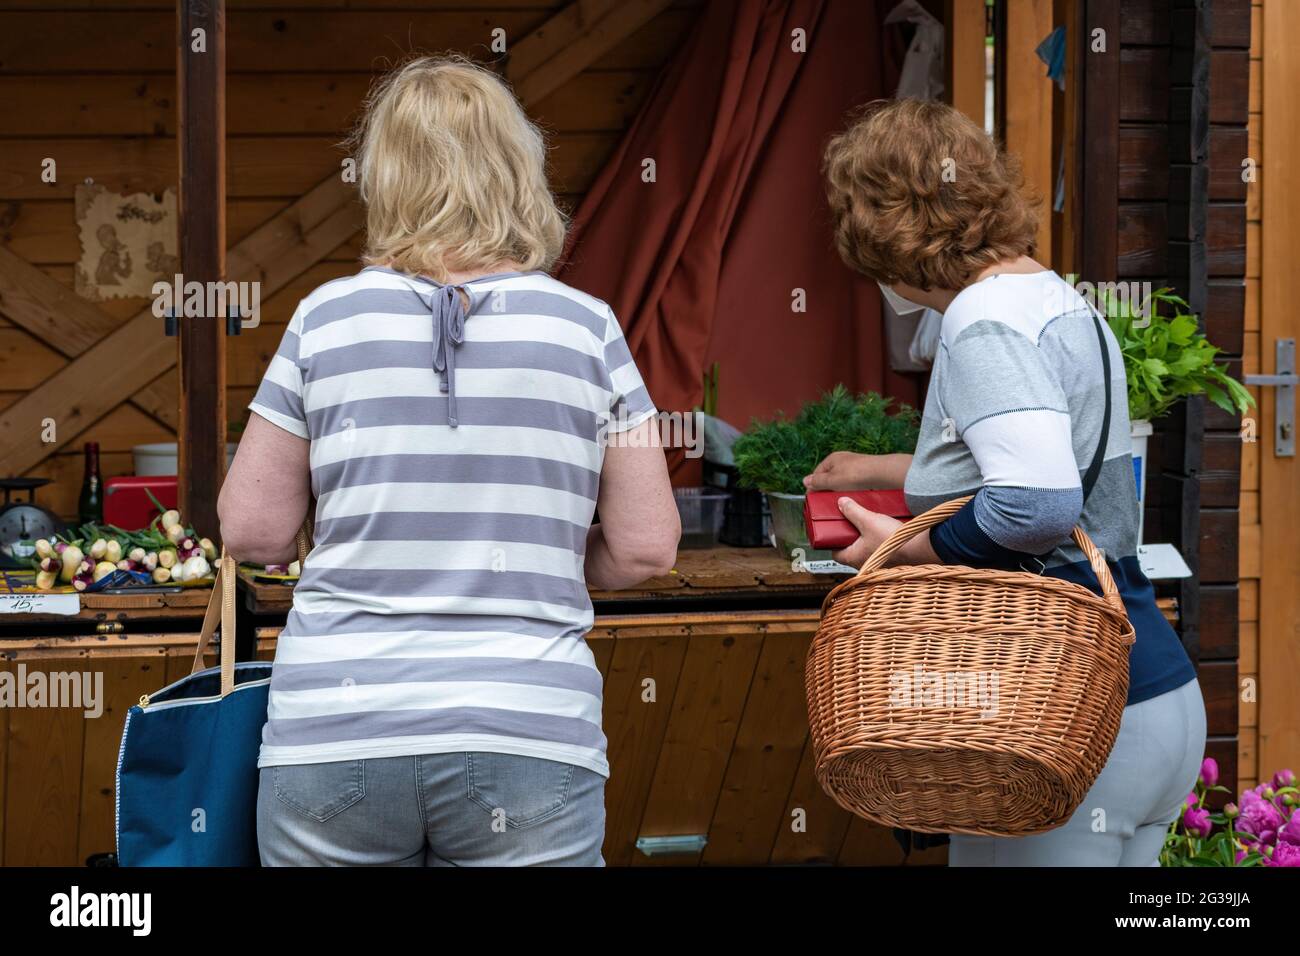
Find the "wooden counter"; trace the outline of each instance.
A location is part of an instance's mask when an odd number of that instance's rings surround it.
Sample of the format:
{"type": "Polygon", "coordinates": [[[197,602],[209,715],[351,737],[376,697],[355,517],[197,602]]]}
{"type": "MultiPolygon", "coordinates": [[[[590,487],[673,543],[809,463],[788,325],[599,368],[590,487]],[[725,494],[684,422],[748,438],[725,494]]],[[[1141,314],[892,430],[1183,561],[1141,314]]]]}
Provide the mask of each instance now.
{"type": "MultiPolygon", "coordinates": [[[[632,588],[615,591],[589,590],[598,615],[605,608],[647,602],[670,604],[687,600],[722,599],[761,602],[787,600],[811,607],[816,606],[829,590],[847,576],[797,572],[774,548],[719,548],[681,551],[671,574],[648,580],[632,588]]],[[[242,607],[258,617],[286,614],[292,603],[292,586],[284,583],[257,581],[254,574],[241,567],[239,574],[242,607]]]]}
{"type": "MultiPolygon", "coordinates": [[[[622,592],[592,592],[597,618],[587,639],[604,679],[604,724],[612,772],[606,791],[607,837],[603,854],[610,865],[811,864],[899,864],[903,855],[889,832],[851,816],[823,795],[812,773],[802,666],[817,625],[821,598],[841,577],[794,572],[772,549],[719,549],[681,553],[674,573],[622,592]],[[667,835],[703,837],[703,851],[651,858],[638,850],[637,839],[667,835]]],[[[114,769],[126,710],[140,698],[188,673],[207,590],[172,595],[83,599],[83,613],[70,622],[75,633],[52,633],[39,621],[4,621],[0,635],[0,671],[103,675],[103,714],[93,719],[69,708],[0,708],[0,862],[5,865],[80,864],[90,855],[113,850],[114,769]],[[121,633],[90,633],[105,623],[120,627],[121,633]]],[[[293,593],[288,585],[259,583],[246,576],[241,581],[240,638],[248,655],[270,660],[293,593]]],[[[946,850],[913,853],[910,863],[943,863],[946,850]]]]}

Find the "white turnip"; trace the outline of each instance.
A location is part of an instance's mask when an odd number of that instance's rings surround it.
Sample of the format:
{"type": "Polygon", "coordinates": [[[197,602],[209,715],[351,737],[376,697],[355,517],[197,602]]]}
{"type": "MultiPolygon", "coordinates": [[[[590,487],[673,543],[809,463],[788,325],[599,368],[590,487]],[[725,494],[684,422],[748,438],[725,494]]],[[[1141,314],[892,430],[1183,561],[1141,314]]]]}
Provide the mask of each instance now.
{"type": "Polygon", "coordinates": [[[69,545],[62,551],[61,558],[62,563],[61,576],[63,581],[71,582],[76,575],[78,567],[82,564],[84,557],[83,553],[77,546],[69,545]]]}
{"type": "Polygon", "coordinates": [[[210,573],[211,569],[207,561],[201,554],[187,559],[182,566],[180,580],[185,581],[197,580],[206,576],[210,573]]]}

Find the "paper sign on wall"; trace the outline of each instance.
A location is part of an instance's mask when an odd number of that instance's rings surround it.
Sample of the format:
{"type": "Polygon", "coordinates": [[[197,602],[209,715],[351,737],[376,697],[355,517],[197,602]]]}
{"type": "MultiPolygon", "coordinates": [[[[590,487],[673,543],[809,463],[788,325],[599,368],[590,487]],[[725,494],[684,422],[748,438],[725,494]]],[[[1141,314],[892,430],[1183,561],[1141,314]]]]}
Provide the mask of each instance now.
{"type": "Polygon", "coordinates": [[[177,250],[177,201],[175,191],[169,189],[159,198],[146,193],[125,195],[110,191],[100,184],[78,184],[75,193],[75,212],[81,246],[81,257],[75,268],[75,290],[81,296],[92,301],[129,297],[150,297],[154,283],[160,279],[171,282],[179,269],[177,250]]]}

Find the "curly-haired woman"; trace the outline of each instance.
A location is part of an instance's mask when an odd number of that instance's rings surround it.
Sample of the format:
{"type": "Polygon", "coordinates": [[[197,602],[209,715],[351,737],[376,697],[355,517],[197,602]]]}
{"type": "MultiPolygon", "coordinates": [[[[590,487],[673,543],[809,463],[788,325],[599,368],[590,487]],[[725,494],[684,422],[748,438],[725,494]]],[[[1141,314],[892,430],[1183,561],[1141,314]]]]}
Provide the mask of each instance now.
{"type": "MultiPolygon", "coordinates": [[[[900,312],[933,307],[944,316],[915,456],[831,454],[804,482],[811,489],[842,490],[903,486],[914,514],[956,497],[975,495],[955,516],[908,543],[899,555],[904,562],[1031,570],[1098,589],[1092,570],[1068,536],[1078,523],[1105,553],[1137,635],[1130,659],[1130,690],[1118,737],[1101,775],[1069,821],[1057,830],[1017,839],[953,835],[951,865],[1156,865],[1166,830],[1196,779],[1205,744],[1205,711],[1194,669],[1175,633],[1156,606],[1153,589],[1136,560],[1138,514],[1122,356],[1111,331],[1073,287],[1033,258],[1037,222],[1034,205],[1022,195],[1017,164],[970,120],[945,104],[906,100],[870,104],[826,149],[824,169],[837,249],[847,265],[876,280],[900,312]],[[1100,470],[1088,469],[1101,442],[1100,470]]],[[[841,507],[862,537],[836,557],[857,567],[900,523],[842,498],[841,507]]]]}

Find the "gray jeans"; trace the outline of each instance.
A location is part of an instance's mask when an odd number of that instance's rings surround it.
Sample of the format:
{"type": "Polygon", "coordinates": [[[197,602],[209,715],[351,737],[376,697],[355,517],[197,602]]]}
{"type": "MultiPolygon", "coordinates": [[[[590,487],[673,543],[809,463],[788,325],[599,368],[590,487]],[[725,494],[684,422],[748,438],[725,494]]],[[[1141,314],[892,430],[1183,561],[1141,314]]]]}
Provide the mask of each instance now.
{"type": "Polygon", "coordinates": [[[585,768],[539,758],[475,751],[268,767],[261,769],[257,813],[259,852],[263,866],[318,866],[341,865],[382,866],[604,866],[601,850],[605,828],[604,777],[585,768]]]}
{"type": "Polygon", "coordinates": [[[1206,715],[1198,682],[1192,679],[1186,685],[1125,708],[1116,742],[1101,773],[1067,824],[1054,830],[1028,837],[1004,838],[952,835],[949,855],[949,866],[1156,866],[1168,827],[1196,782],[1205,751],[1206,715]]]}

